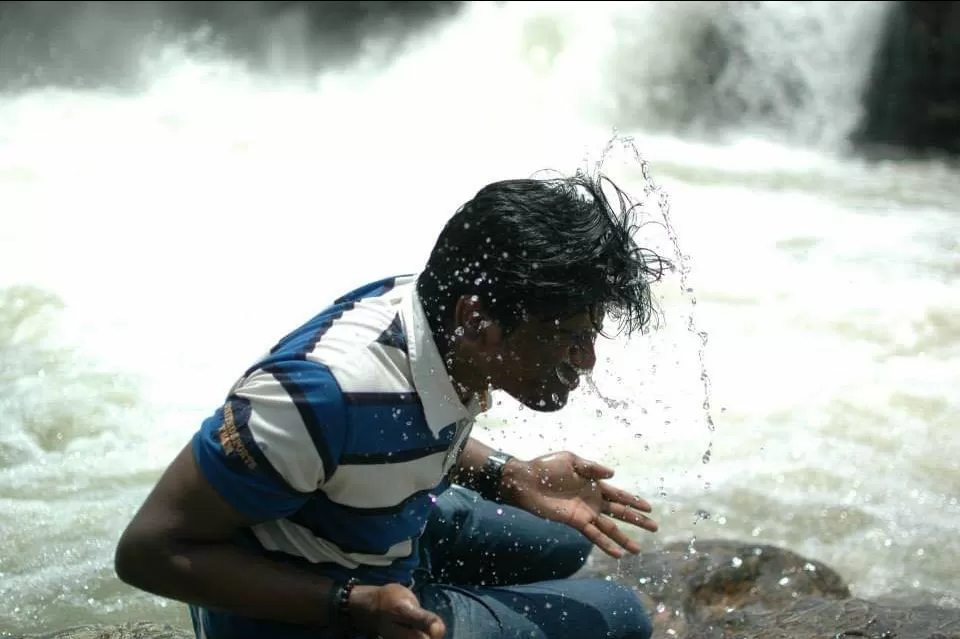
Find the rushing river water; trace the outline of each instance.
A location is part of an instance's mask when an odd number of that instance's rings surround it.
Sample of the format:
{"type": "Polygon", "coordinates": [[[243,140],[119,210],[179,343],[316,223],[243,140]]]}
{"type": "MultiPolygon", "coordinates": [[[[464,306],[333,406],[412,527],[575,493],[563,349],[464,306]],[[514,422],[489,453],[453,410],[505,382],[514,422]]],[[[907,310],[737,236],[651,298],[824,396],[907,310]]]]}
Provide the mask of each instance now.
{"type": "MultiPolygon", "coordinates": [[[[691,17],[709,18],[713,9],[665,4],[597,10],[479,9],[424,41],[385,71],[355,70],[325,76],[315,85],[262,82],[225,63],[199,62],[172,54],[153,61],[150,88],[136,96],[48,89],[0,97],[0,481],[0,632],[44,629],[94,621],[187,619],[181,608],[118,584],[110,563],[118,535],[163,468],[250,359],[337,294],[375,277],[418,269],[445,219],[484,182],[545,169],[574,169],[605,144],[615,123],[634,138],[666,200],[651,192],[648,213],[655,222],[667,215],[683,252],[687,281],[672,276],[658,289],[663,316],[659,330],[632,340],[603,343],[593,380],[561,415],[536,415],[503,398],[478,434],[523,455],[568,447],[616,465],[619,482],[654,501],[662,532],[643,537],[648,549],[669,540],[725,536],[783,544],[834,566],[862,597],[891,593],[948,605],[960,605],[960,441],[954,433],[960,414],[960,216],[960,170],[932,161],[869,162],[840,153],[879,14],[866,3],[821,3],[830,9],[766,9],[788,25],[798,11],[808,27],[776,37],[741,16],[750,45],[769,68],[803,54],[832,69],[802,103],[784,110],[780,129],[761,107],[721,141],[680,134],[656,95],[639,87],[682,72],[689,61],[683,38],[691,17]],[[818,42],[832,35],[868,43],[831,61],[818,42]],[[633,21],[632,39],[609,39],[616,16],[633,21]]],[[[640,197],[647,186],[639,166],[625,160],[610,165],[619,180],[640,197]]],[[[645,241],[673,250],[663,226],[649,226],[645,241]]],[[[744,73],[733,94],[757,96],[744,73]]]]}

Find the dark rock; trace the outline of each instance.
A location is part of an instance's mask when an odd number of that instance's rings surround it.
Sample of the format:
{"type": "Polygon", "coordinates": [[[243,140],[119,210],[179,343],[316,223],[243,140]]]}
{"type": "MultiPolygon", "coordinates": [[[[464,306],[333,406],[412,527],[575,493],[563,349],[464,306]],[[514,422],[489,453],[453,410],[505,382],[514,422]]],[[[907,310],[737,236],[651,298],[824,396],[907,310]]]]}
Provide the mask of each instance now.
{"type": "Polygon", "coordinates": [[[723,540],[706,540],[693,543],[674,543],[655,551],[617,561],[596,552],[582,572],[586,575],[612,575],[619,581],[638,590],[652,614],[658,637],[683,636],[688,629],[715,619],[722,619],[730,610],[772,611],[782,609],[800,597],[815,596],[842,600],[850,597],[850,591],[840,576],[825,564],[775,546],[723,540]]]}
{"type": "Polygon", "coordinates": [[[188,629],[164,625],[142,622],[113,626],[98,625],[94,626],[83,626],[37,635],[28,635],[12,639],[194,639],[194,633],[188,629]]]}
{"type": "Polygon", "coordinates": [[[879,152],[889,149],[927,154],[960,153],[960,1],[941,2],[924,1],[900,2],[890,16],[864,99],[865,116],[853,139],[864,150],[879,152]]]}
{"type": "Polygon", "coordinates": [[[720,623],[705,624],[693,629],[684,639],[807,639],[813,637],[844,639],[960,639],[960,611],[927,606],[919,607],[884,605],[860,599],[832,600],[808,596],[799,600],[782,610],[773,612],[740,611],[730,614],[720,623]]]}
{"type": "Polygon", "coordinates": [[[882,603],[854,598],[841,576],[825,564],[777,546],[721,540],[706,540],[693,543],[672,543],[664,548],[618,561],[596,552],[580,574],[584,576],[607,576],[636,589],[650,610],[657,639],[809,639],[815,637],[842,639],[856,637],[868,639],[960,639],[960,610],[888,601],[882,603]]]}

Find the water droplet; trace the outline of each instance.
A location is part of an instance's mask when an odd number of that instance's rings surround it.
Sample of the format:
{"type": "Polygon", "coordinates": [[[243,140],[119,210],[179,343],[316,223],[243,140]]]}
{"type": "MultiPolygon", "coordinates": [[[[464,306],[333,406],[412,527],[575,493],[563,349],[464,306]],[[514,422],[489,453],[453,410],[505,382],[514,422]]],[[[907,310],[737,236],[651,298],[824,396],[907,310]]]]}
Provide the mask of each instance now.
{"type": "Polygon", "coordinates": [[[496,513],[498,515],[502,515],[504,511],[502,508],[497,508],[496,513]]]}
{"type": "Polygon", "coordinates": [[[732,566],[735,568],[739,568],[743,564],[743,560],[739,557],[734,557],[731,561],[732,566]]]}

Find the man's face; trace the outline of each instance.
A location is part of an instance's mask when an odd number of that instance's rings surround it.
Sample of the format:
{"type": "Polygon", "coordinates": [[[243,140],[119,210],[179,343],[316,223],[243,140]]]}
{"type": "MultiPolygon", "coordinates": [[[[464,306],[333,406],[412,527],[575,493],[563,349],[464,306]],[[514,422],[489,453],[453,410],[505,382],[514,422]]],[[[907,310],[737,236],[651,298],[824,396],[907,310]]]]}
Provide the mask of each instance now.
{"type": "Polygon", "coordinates": [[[565,406],[570,392],[578,386],[581,375],[592,370],[596,362],[595,346],[596,329],[589,313],[583,312],[561,320],[527,320],[505,335],[492,347],[487,360],[489,364],[488,376],[493,386],[504,391],[529,408],[543,412],[557,411],[565,406]]]}

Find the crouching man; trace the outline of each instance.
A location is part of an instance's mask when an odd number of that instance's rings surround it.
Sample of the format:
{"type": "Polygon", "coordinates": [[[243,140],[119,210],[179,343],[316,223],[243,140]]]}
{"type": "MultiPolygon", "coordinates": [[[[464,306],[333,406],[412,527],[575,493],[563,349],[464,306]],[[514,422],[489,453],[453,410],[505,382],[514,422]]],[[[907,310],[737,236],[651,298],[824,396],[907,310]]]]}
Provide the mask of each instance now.
{"type": "Polygon", "coordinates": [[[608,483],[612,469],[565,451],[523,461],[471,438],[474,419],[489,407],[491,390],[502,391],[536,412],[558,411],[596,361],[594,343],[606,322],[628,331],[644,330],[651,316],[650,284],[661,276],[666,261],[634,244],[629,200],[618,198],[616,209],[604,195],[601,179],[579,174],[568,178],[507,180],[486,185],[447,221],[421,273],[386,278],[345,294],[278,341],[269,353],[240,373],[223,400],[174,459],[122,535],[114,559],[119,578],[133,587],[188,604],[198,639],[331,639],[335,637],[381,637],[385,639],[590,639],[648,639],[651,621],[633,590],[602,579],[572,578],[594,546],[615,557],[640,550],[617,522],[656,532],[650,504],[608,483]]]}

